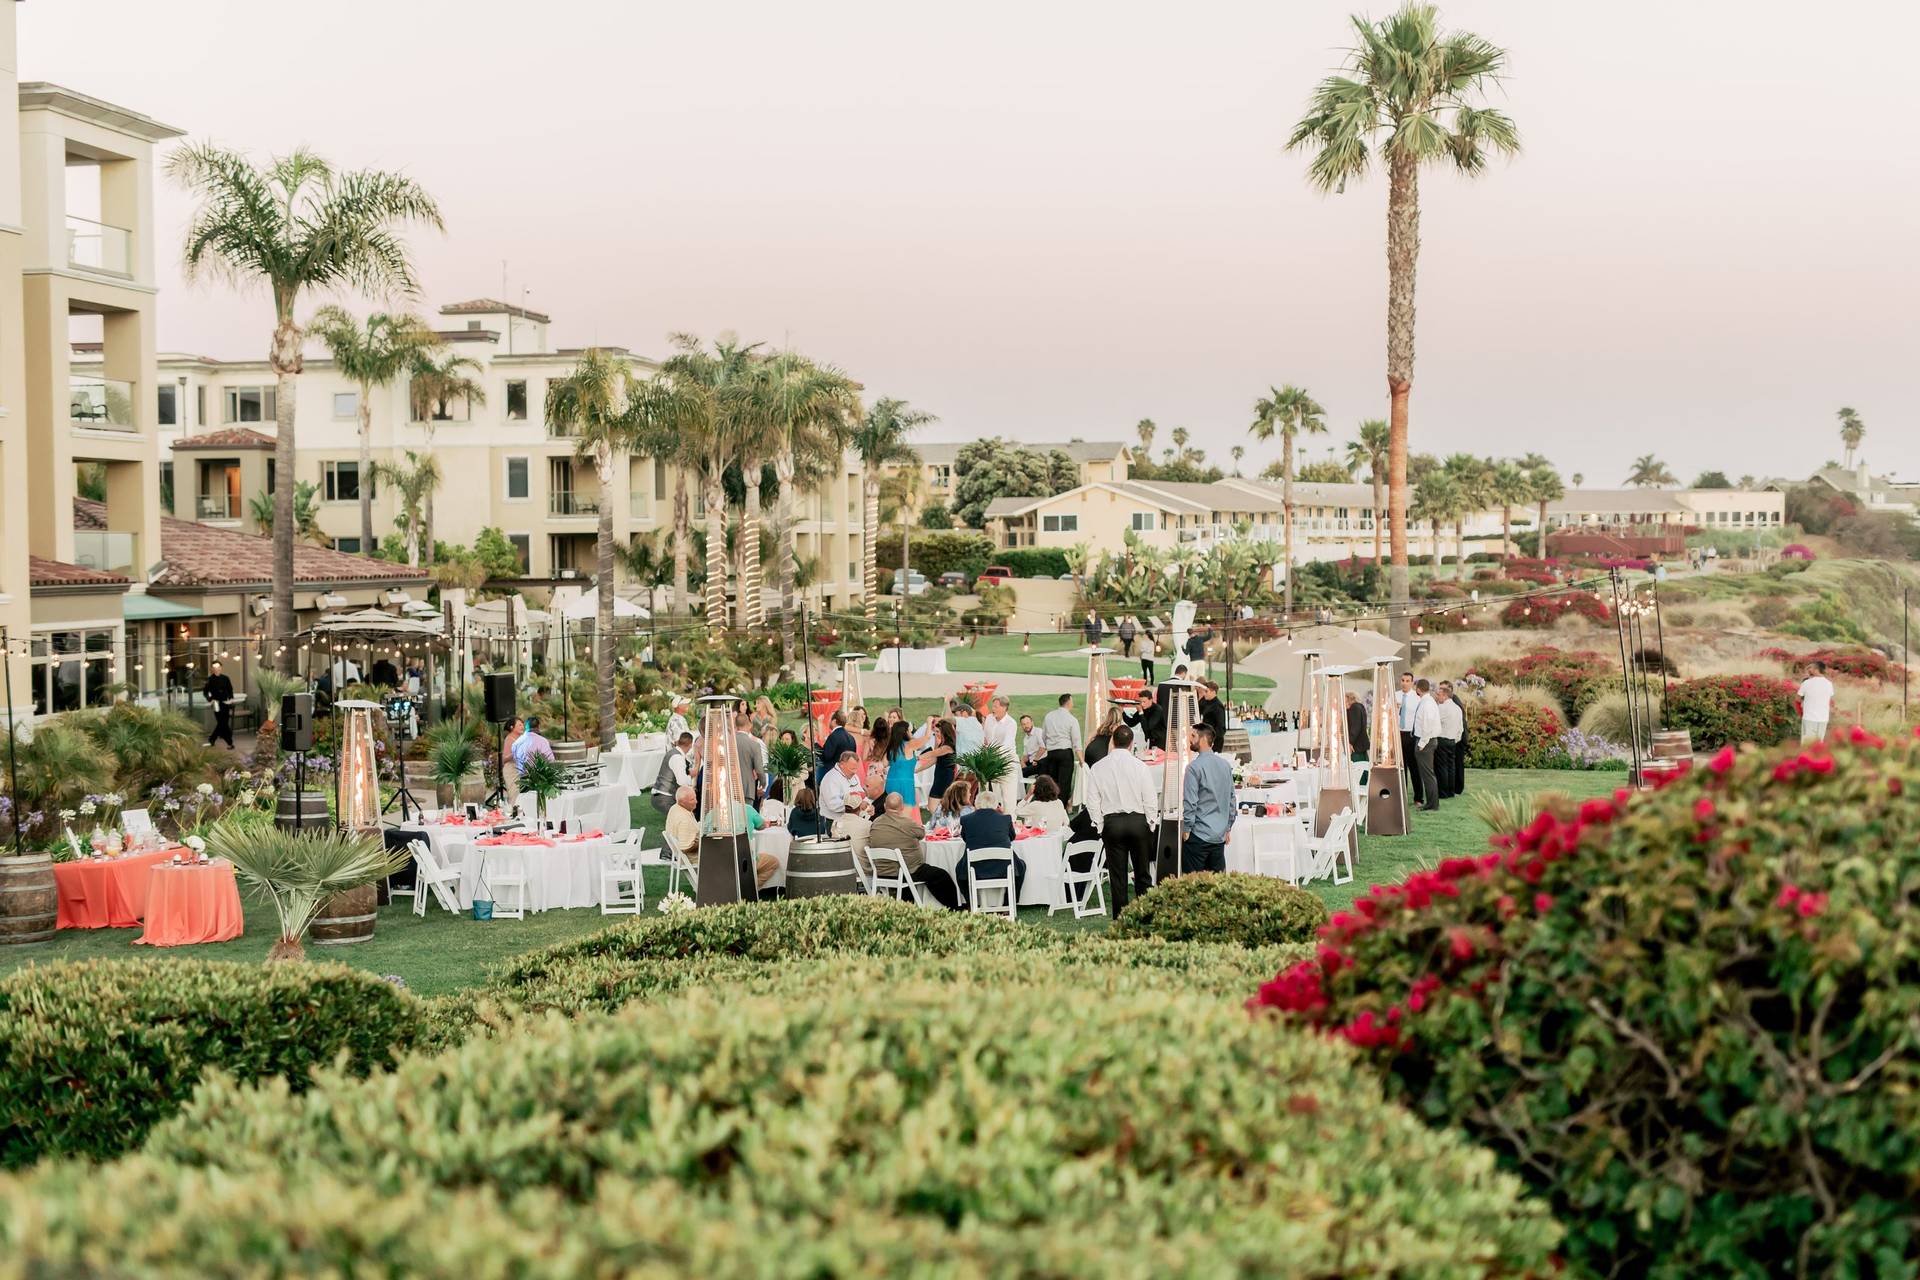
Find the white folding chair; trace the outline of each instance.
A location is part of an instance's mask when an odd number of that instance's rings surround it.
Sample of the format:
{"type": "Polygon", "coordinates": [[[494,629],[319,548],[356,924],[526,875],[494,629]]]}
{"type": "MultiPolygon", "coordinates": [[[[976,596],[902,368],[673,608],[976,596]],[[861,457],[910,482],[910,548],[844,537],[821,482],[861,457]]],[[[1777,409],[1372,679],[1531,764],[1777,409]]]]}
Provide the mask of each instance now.
{"type": "Polygon", "coordinates": [[[855,868],[865,884],[867,892],[875,896],[885,895],[903,900],[910,900],[916,905],[924,905],[920,884],[912,876],[908,870],[903,854],[898,850],[868,846],[864,853],[855,855],[855,868]],[[860,867],[864,859],[866,867],[860,867]]]}
{"type": "Polygon", "coordinates": [[[487,889],[493,905],[493,918],[523,920],[527,907],[527,875],[524,849],[508,845],[476,850],[486,856],[479,881],[487,889]]]}
{"type": "Polygon", "coordinates": [[[459,874],[457,870],[440,864],[433,854],[428,841],[416,839],[408,842],[408,847],[414,863],[416,876],[413,911],[417,917],[424,917],[428,895],[434,897],[446,911],[457,914],[460,910],[457,893],[459,874]]]}
{"type": "Polygon", "coordinates": [[[639,914],[645,906],[644,874],[640,865],[641,852],[635,842],[617,841],[601,876],[601,909],[603,915],[622,914],[639,914]]]}
{"type": "Polygon", "coordinates": [[[1300,853],[1309,829],[1285,819],[1255,820],[1250,830],[1255,874],[1275,876],[1297,886],[1301,882],[1302,872],[1300,853]]]}
{"type": "Polygon", "coordinates": [[[683,878],[689,891],[697,891],[698,881],[697,869],[684,853],[677,849],[668,846],[668,859],[669,876],[667,892],[670,895],[680,891],[680,885],[683,878]]]}
{"type": "Polygon", "coordinates": [[[1049,916],[1060,910],[1071,908],[1076,918],[1109,914],[1106,895],[1106,867],[1104,845],[1100,840],[1074,842],[1066,846],[1061,877],[1065,902],[1048,905],[1049,916]],[[1075,855],[1091,853],[1086,870],[1077,872],[1072,865],[1075,855]]]}
{"type": "Polygon", "coordinates": [[[967,856],[969,875],[969,910],[974,913],[1004,915],[1011,920],[1017,919],[1017,897],[1016,874],[1013,851],[1009,848],[983,848],[968,851],[967,856]],[[978,865],[982,861],[1005,860],[1005,871],[1001,877],[984,878],[979,874],[978,865]],[[984,894],[998,892],[1004,896],[1000,904],[985,903],[984,894]]]}
{"type": "Polygon", "coordinates": [[[1326,876],[1336,885],[1352,882],[1353,873],[1349,841],[1358,819],[1351,809],[1344,809],[1329,822],[1326,834],[1309,843],[1310,859],[1306,879],[1310,881],[1326,876]],[[1347,864],[1344,878],[1339,873],[1339,864],[1343,858],[1347,864]]]}

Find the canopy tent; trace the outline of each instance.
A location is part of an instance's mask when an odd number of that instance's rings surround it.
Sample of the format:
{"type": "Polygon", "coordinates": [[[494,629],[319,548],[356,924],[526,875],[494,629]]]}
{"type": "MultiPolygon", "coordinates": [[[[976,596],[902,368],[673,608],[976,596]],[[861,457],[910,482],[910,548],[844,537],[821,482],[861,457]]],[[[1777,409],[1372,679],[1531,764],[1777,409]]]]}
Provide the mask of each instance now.
{"type": "MultiPolygon", "coordinates": [[[[597,619],[599,601],[597,589],[579,595],[567,601],[560,611],[560,616],[569,622],[590,621],[597,619]]],[[[647,609],[616,594],[612,598],[613,618],[646,619],[650,617],[647,609]]]]}
{"type": "Polygon", "coordinates": [[[315,641],[322,644],[331,643],[338,647],[362,644],[384,644],[440,640],[444,631],[439,616],[411,618],[398,616],[375,609],[323,615],[310,629],[315,641]]]}

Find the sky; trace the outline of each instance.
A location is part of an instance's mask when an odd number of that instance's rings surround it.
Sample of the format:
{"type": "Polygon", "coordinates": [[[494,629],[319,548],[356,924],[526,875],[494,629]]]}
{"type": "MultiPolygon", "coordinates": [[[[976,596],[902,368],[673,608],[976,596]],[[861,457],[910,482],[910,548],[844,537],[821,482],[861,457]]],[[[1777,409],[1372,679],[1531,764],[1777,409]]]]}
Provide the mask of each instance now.
{"type": "MultiPolygon", "coordinates": [[[[344,166],[403,169],[440,201],[447,233],[413,236],[426,303],[508,293],[553,317],[556,344],[616,343],[654,355],[672,330],[786,343],[940,417],[925,439],[1129,440],[1140,418],[1186,428],[1217,463],[1245,443],[1249,472],[1278,453],[1245,437],[1253,401],[1275,383],[1304,385],[1328,409],[1329,447],[1385,411],[1385,181],[1376,175],[1332,196],[1314,193],[1284,139],[1314,86],[1350,44],[1351,5],[1324,0],[1150,4],[1124,0],[915,5],[847,0],[713,5],[509,0],[31,0],[19,6],[21,78],[51,80],[261,156],[305,143],[344,166]]],[[[1618,484],[1635,454],[1653,452],[1679,473],[1799,475],[1840,454],[1834,411],[1851,405],[1869,428],[1862,454],[1875,470],[1920,477],[1920,428],[1907,383],[1920,352],[1920,145],[1902,141],[1920,5],[1904,0],[1621,0],[1602,6],[1528,0],[1450,0],[1442,19],[1508,48],[1511,69],[1491,98],[1520,125],[1525,153],[1471,181],[1433,171],[1424,178],[1412,447],[1505,456],[1537,449],[1590,486],[1618,484]]],[[[190,199],[161,180],[156,196],[163,270],[159,346],[230,358],[263,356],[271,321],[264,298],[182,281],[176,263],[190,199]]]]}

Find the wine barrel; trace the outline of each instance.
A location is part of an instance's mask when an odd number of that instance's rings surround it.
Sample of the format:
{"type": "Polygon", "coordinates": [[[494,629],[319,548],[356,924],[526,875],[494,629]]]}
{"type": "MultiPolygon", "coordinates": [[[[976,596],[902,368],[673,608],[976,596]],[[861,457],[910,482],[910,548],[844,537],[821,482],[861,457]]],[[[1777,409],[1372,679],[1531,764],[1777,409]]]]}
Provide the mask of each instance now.
{"type": "Polygon", "coordinates": [[[854,868],[850,842],[843,839],[793,840],[789,852],[786,893],[789,898],[797,898],[857,893],[859,881],[854,868]]]}
{"type": "Polygon", "coordinates": [[[58,891],[50,856],[45,853],[0,858],[0,945],[28,944],[52,939],[57,929],[58,891]]]}
{"type": "Polygon", "coordinates": [[[343,945],[365,942],[373,937],[377,913],[377,886],[370,885],[331,896],[322,906],[320,915],[313,920],[307,938],[316,945],[343,945]]]}
{"type": "Polygon", "coordinates": [[[334,825],[328,806],[327,792],[311,790],[298,792],[283,789],[279,794],[275,824],[281,829],[328,830],[334,825]]]}
{"type": "Polygon", "coordinates": [[[1649,754],[1653,759],[1660,760],[1690,759],[1693,754],[1690,738],[1690,730],[1661,730],[1652,735],[1649,754]]]}
{"type": "Polygon", "coordinates": [[[555,763],[564,767],[588,763],[589,756],[587,744],[583,741],[558,741],[551,744],[555,763]]]}

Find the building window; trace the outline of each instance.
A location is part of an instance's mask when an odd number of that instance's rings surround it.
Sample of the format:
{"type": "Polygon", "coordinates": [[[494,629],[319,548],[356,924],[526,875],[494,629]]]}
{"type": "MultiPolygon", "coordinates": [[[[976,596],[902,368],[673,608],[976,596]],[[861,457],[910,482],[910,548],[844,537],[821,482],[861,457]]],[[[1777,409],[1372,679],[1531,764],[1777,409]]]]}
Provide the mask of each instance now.
{"type": "Polygon", "coordinates": [[[1076,532],[1078,528],[1078,519],[1077,514],[1067,514],[1065,515],[1043,515],[1042,520],[1042,530],[1048,532],[1076,532]]]}
{"type": "Polygon", "coordinates": [[[1156,518],[1154,512],[1134,512],[1131,518],[1131,529],[1137,532],[1145,532],[1154,531],[1156,527],[1156,518]]]}
{"type": "Polygon", "coordinates": [[[332,411],[334,420],[349,421],[357,419],[359,409],[357,392],[339,392],[332,395],[332,411]]]}
{"type": "Polygon", "coordinates": [[[523,574],[529,572],[531,539],[529,534],[517,533],[507,535],[508,542],[515,548],[518,571],[523,574]]]}
{"type": "Polygon", "coordinates": [[[470,405],[465,396],[450,398],[434,398],[426,403],[430,411],[428,418],[421,417],[422,398],[416,383],[409,390],[410,415],[414,421],[430,420],[435,422],[468,421],[470,414],[470,405]]]}
{"type": "Polygon", "coordinates": [[[358,536],[334,538],[334,550],[345,553],[354,554],[359,554],[361,550],[361,543],[358,536]]]}
{"type": "Polygon", "coordinates": [[[525,457],[508,457],[506,461],[506,499],[511,500],[527,500],[530,495],[530,477],[529,459],[525,457]]]}
{"type": "Polygon", "coordinates": [[[655,459],[653,474],[653,493],[656,499],[665,495],[667,491],[666,466],[663,460],[655,459]]]}
{"type": "Polygon", "coordinates": [[[30,639],[30,680],[35,715],[46,715],[109,703],[111,696],[108,691],[115,680],[113,651],[119,634],[116,628],[91,629],[37,633],[30,639]]]}
{"type": "Polygon", "coordinates": [[[157,388],[158,404],[158,424],[162,426],[178,426],[178,398],[179,388],[174,384],[162,384],[157,388]]]}
{"type": "Polygon", "coordinates": [[[270,386],[229,387],[225,391],[225,422],[230,424],[271,421],[277,418],[276,390],[270,386]]]}
{"type": "Polygon", "coordinates": [[[277,460],[270,455],[266,460],[266,483],[267,493],[272,494],[276,489],[276,472],[277,460]]]}
{"type": "Polygon", "coordinates": [[[951,485],[951,467],[946,464],[937,464],[932,467],[932,487],[939,489],[948,489],[951,485]]]}
{"type": "Polygon", "coordinates": [[[506,415],[509,420],[524,421],[528,416],[528,383],[524,380],[511,380],[506,383],[506,415]]]}
{"type": "Polygon", "coordinates": [[[159,463],[159,490],[162,507],[170,513],[172,508],[173,486],[173,463],[169,461],[159,463]]]}
{"type": "MultiPolygon", "coordinates": [[[[360,495],[360,479],[357,462],[343,461],[339,462],[326,462],[322,464],[322,500],[329,502],[358,502],[360,495]]],[[[369,499],[377,498],[377,482],[370,476],[367,482],[367,491],[369,499]]]]}
{"type": "Polygon", "coordinates": [[[195,388],[195,425],[204,426],[207,422],[206,399],[206,387],[202,385],[195,388]]]}

